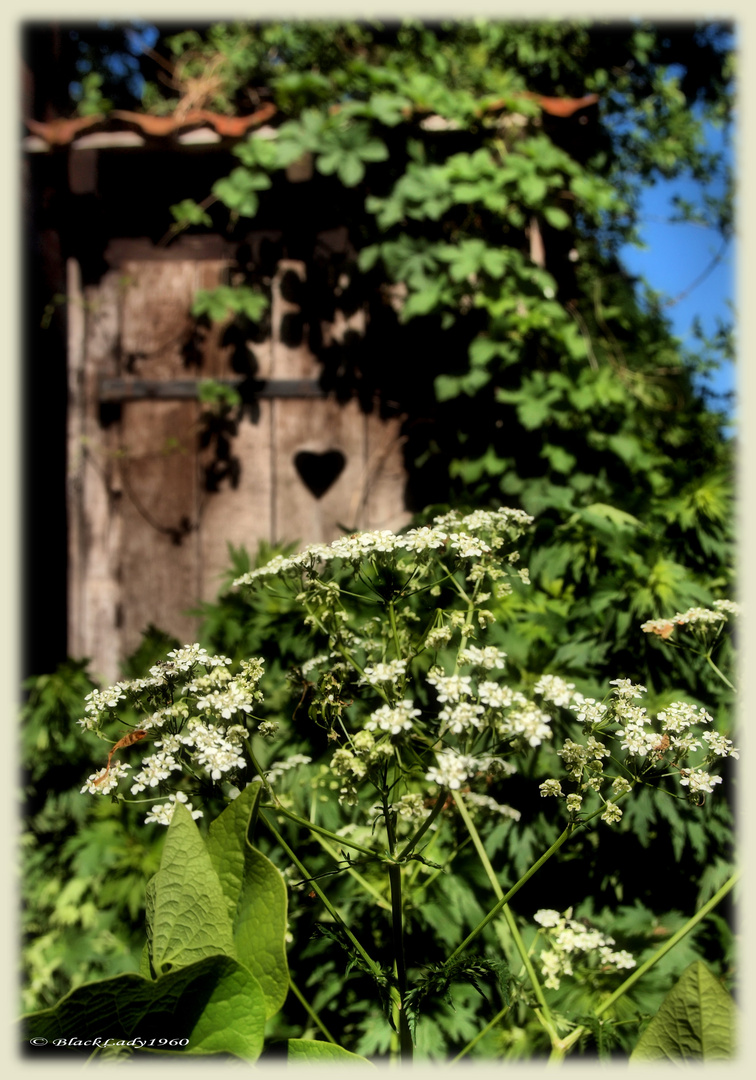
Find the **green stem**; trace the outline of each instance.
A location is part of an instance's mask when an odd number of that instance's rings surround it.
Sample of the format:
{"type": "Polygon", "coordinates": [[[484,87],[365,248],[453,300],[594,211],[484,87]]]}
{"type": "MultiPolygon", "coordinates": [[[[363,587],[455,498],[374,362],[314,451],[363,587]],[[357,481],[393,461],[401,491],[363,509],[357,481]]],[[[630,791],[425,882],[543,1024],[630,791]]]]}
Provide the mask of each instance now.
{"type": "Polygon", "coordinates": [[[355,842],[332,832],[310,821],[279,805],[271,808],[275,813],[284,815],[291,820],[312,832],[338,843],[343,846],[352,848],[369,857],[376,858],[376,852],[355,842]]]}
{"type": "Polygon", "coordinates": [[[343,930],[355,948],[376,978],[381,978],[380,967],[369,955],[353,934],[338,911],[327,898],[316,881],[312,879],[307,870],[292,850],[264,814],[260,813],[259,818],[268,829],[274,838],[307,880],[327,910],[343,930]]]}
{"type": "Polygon", "coordinates": [[[269,796],[277,806],[279,801],[265,775],[252,750],[252,746],[251,739],[245,740],[247,749],[253,766],[263,785],[269,796]]]}
{"type": "Polygon", "coordinates": [[[542,855],[507,893],[496,904],[483,919],[454,951],[448,959],[451,960],[457,957],[499,913],[511,899],[527,882],[563,845],[573,832],[574,826],[569,824],[560,836],[550,848],[542,855]]]}
{"type": "MultiPolygon", "coordinates": [[[[516,949],[526,971],[536,997],[540,1006],[550,1034],[556,1037],[556,1030],[541,985],[510,909],[505,902],[502,911],[516,949]]],[[[504,895],[483,845],[478,832],[459,793],[455,790],[453,797],[461,816],[470,835],[486,874],[499,901],[503,899],[504,895]]]]}
{"type": "Polygon", "coordinates": [[[714,909],[733,887],[740,877],[740,871],[736,871],[708,902],[679,930],[655,952],[653,956],[632,973],[619,988],[612,993],[596,1010],[595,1015],[599,1016],[606,1011],[637,981],[649,970],[686,935],[714,909]]]}
{"type": "Polygon", "coordinates": [[[706,654],[706,660],[717,674],[729,688],[735,691],[735,687],[720,670],[711,658],[710,654],[706,654]]]}
{"type": "Polygon", "coordinates": [[[305,1010],[330,1043],[337,1045],[336,1041],[313,1008],[305,998],[294,982],[289,973],[289,985],[294,994],[300,1002],[305,1010]]]}
{"type": "Polygon", "coordinates": [[[396,618],[395,606],[393,600],[388,602],[388,610],[397,657],[401,656],[402,652],[399,640],[397,623],[396,618]]]}
{"type": "MultiPolygon", "coordinates": [[[[391,910],[391,906],[375,886],[360,874],[355,867],[351,865],[347,865],[344,869],[362,888],[367,893],[372,895],[378,905],[384,909],[391,910]]],[[[327,853],[337,862],[341,861],[338,854],[324,838],[319,835],[317,831],[313,830],[315,838],[327,853]]]]}
{"type": "MultiPolygon", "coordinates": [[[[594,1016],[599,1017],[604,1013],[673,948],[685,936],[714,909],[733,887],[740,877],[740,871],[736,871],[708,902],[679,930],[646,961],[627,978],[595,1011],[594,1016]]],[[[578,1027],[566,1038],[560,1041],[557,1049],[561,1057],[585,1032],[585,1027],[578,1027]]]]}
{"type": "Polygon", "coordinates": [[[466,1056],[469,1052],[480,1040],[490,1030],[503,1018],[510,1009],[512,1005],[508,1004],[503,1007],[473,1038],[455,1057],[448,1062],[449,1065],[453,1065],[466,1056]]]}
{"type": "Polygon", "coordinates": [[[445,803],[448,793],[445,788],[441,788],[437,799],[430,813],[423,822],[416,832],[397,856],[397,861],[405,860],[415,848],[422,837],[441,812],[445,803]]]}
{"type": "Polygon", "coordinates": [[[407,988],[407,974],[403,932],[401,867],[395,864],[388,867],[391,890],[392,926],[395,970],[400,1001],[398,1012],[398,1018],[400,1046],[400,1057],[403,1062],[411,1062],[413,1058],[414,1048],[404,1005],[407,988]]]}

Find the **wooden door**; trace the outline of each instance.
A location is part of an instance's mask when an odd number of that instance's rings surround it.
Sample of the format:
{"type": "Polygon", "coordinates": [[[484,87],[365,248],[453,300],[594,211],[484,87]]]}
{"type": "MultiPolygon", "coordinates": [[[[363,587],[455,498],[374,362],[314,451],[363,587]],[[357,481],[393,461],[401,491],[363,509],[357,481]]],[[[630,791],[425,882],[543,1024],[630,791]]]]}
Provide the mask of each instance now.
{"type": "MultiPolygon", "coordinates": [[[[298,313],[280,282],[294,274],[306,290],[304,263],[281,261],[272,284],[271,339],[255,348],[259,394],[224,444],[233,465],[209,491],[207,478],[217,464],[218,440],[203,440],[202,409],[195,393],[198,379],[232,379],[231,346],[224,344],[222,326],[212,326],[197,348],[196,325],[189,312],[196,291],[224,281],[231,256],[215,238],[193,238],[164,251],[140,241],[122,241],[110,247],[111,268],[96,286],[82,287],[77,262],[68,261],[69,335],[68,505],[69,509],[69,654],[91,657],[93,674],[109,680],[119,677],[121,661],[137,647],[142,631],[151,623],[187,642],[195,640],[199,623],[187,612],[200,600],[214,599],[228,562],[228,543],[255,552],[259,542],[329,542],[347,529],[399,528],[410,519],[404,507],[405,478],[399,417],[387,420],[361,410],[356,398],[342,404],[322,394],[317,383],[320,367],[308,347],[306,328],[301,341],[293,343],[280,331],[286,317],[298,313]]],[[[350,318],[351,331],[366,332],[361,312],[350,318]]],[[[346,324],[326,327],[326,334],[339,335],[346,324]]]]}

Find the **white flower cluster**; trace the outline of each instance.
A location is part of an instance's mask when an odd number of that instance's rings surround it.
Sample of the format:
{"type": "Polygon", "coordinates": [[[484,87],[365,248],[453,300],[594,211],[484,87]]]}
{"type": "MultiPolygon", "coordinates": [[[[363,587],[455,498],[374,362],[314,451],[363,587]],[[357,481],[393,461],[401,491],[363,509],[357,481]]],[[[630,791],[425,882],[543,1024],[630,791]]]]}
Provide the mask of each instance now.
{"type": "Polygon", "coordinates": [[[535,912],[534,919],[542,928],[550,947],[540,953],[541,971],[544,976],[544,987],[558,990],[562,977],[575,975],[574,966],[578,963],[607,971],[633,969],[637,962],[627,950],[613,951],[614,939],[573,919],[571,907],[564,914],[547,908],[535,912]]]}
{"type": "Polygon", "coordinates": [[[464,800],[472,805],[485,809],[493,813],[497,813],[514,821],[519,821],[521,817],[521,812],[505,804],[499,804],[496,800],[489,796],[484,794],[479,794],[471,791],[469,792],[464,792],[464,800]]]}
{"type": "Polygon", "coordinates": [[[534,693],[539,694],[546,700],[560,707],[567,707],[575,696],[575,685],[557,676],[545,674],[534,685],[534,693]]]}
{"type": "Polygon", "coordinates": [[[452,790],[458,790],[481,769],[481,763],[477,757],[461,754],[452,748],[444,748],[436,753],[437,766],[429,768],[425,779],[452,790]]]}
{"type": "Polygon", "coordinates": [[[388,530],[367,531],[339,538],[329,545],[315,544],[292,556],[276,556],[267,564],[246,573],[233,582],[237,586],[250,584],[257,579],[291,572],[313,571],[320,565],[336,558],[357,565],[367,557],[405,551],[418,557],[442,549],[461,559],[477,559],[495,552],[507,540],[515,540],[534,519],[520,510],[501,508],[496,511],[479,511],[463,516],[453,511],[435,518],[432,525],[411,529],[399,535],[388,530]]]}
{"type": "Polygon", "coordinates": [[[220,780],[223,774],[236,769],[245,768],[245,762],[241,752],[241,742],[248,733],[244,727],[237,725],[223,729],[196,719],[191,719],[185,732],[180,737],[182,743],[190,749],[192,759],[209,773],[213,780],[220,780]]]}
{"type": "Polygon", "coordinates": [[[283,776],[287,771],[311,764],[312,759],[308,756],[304,755],[293,755],[285,760],[276,762],[268,767],[265,771],[265,776],[268,783],[273,784],[283,776]]]}
{"type": "Polygon", "coordinates": [[[532,747],[538,747],[543,742],[551,739],[552,733],[550,725],[551,717],[538,708],[534,702],[527,702],[522,707],[512,709],[497,723],[496,728],[500,736],[505,737],[521,738],[532,747]]]}
{"type": "Polygon", "coordinates": [[[405,700],[400,704],[393,707],[386,704],[373,712],[365,725],[365,729],[370,732],[380,729],[393,735],[399,734],[403,731],[411,730],[413,723],[413,719],[421,714],[419,709],[414,708],[412,700],[405,700]]]}
{"type": "Polygon", "coordinates": [[[401,659],[366,666],[359,682],[375,686],[388,683],[394,684],[405,675],[407,662],[401,659]]]}
{"type": "Polygon", "coordinates": [[[169,801],[161,805],[155,805],[145,819],[145,823],[155,823],[168,826],[172,819],[177,801],[183,803],[190,812],[193,819],[195,820],[203,816],[202,811],[193,809],[192,805],[188,800],[187,795],[183,792],[179,791],[174,795],[169,795],[169,801]]]}
{"type": "MultiPolygon", "coordinates": [[[[226,723],[236,716],[245,717],[252,712],[253,703],[263,697],[256,687],[264,671],[262,659],[244,660],[236,677],[230,673],[231,659],[222,655],[210,655],[205,648],[196,643],[170,651],[165,660],[151,667],[148,678],[120,682],[107,690],[94,691],[87,696],[85,708],[89,715],[78,723],[92,730],[99,730],[121,702],[128,701],[144,709],[142,698],[146,691],[153,708],[139,719],[139,737],[155,736],[155,752],[142,758],[141,767],[131,778],[131,795],[146,791],[163,790],[169,780],[179,784],[185,773],[193,777],[202,771],[216,782],[247,766],[241,748],[248,733],[246,726],[226,723]]],[[[107,795],[115,791],[132,766],[114,760],[106,771],[91,775],[81,791],[107,795]]],[[[186,795],[178,790],[167,803],[153,808],[146,821],[168,824],[176,801],[186,802],[186,795]]],[[[202,811],[193,811],[196,818],[202,811]]]]}
{"type": "Polygon", "coordinates": [[[739,604],[729,600],[718,600],[713,602],[713,608],[692,607],[683,613],[676,613],[673,617],[649,620],[641,625],[641,630],[646,633],[650,633],[665,639],[669,638],[676,626],[693,625],[713,626],[727,621],[728,615],[738,616],[742,612],[739,604]]]}
{"type": "Polygon", "coordinates": [[[128,771],[132,767],[127,763],[117,761],[112,762],[107,776],[103,780],[103,774],[102,770],[92,774],[88,778],[80,793],[99,794],[109,794],[117,788],[120,780],[126,777],[128,771]]]}
{"type": "MultiPolygon", "coordinates": [[[[652,762],[667,758],[679,771],[680,783],[694,796],[710,793],[722,779],[699,768],[682,768],[679,763],[701,747],[701,739],[690,729],[713,723],[713,718],[705,709],[687,702],[676,701],[659,710],[655,719],[649,716],[645,707],[633,704],[647,692],[646,687],[625,678],[618,678],[610,681],[612,689],[611,700],[600,703],[575,692],[566,707],[574,713],[588,735],[586,743],[578,743],[568,738],[558,752],[570,780],[579,784],[581,790],[598,792],[610,778],[603,776],[603,759],[611,755],[607,745],[590,733],[591,729],[609,739],[618,738],[621,747],[631,755],[652,762]],[[616,728],[609,730],[610,721],[616,722],[616,728]]],[[[730,740],[717,732],[708,730],[700,736],[709,749],[704,766],[718,758],[739,757],[738,751],[730,740]]],[[[601,814],[601,819],[611,824],[620,820],[623,812],[613,801],[606,801],[601,814]]],[[[541,796],[563,797],[560,781],[550,778],[540,785],[541,796]]],[[[627,778],[617,777],[611,781],[615,798],[627,794],[634,786],[627,778]]],[[[545,675],[536,686],[536,690],[552,689],[545,675]]],[[[575,810],[578,806],[572,795],[566,795],[568,810],[575,810]]]]}
{"type": "Polygon", "coordinates": [[[506,653],[494,646],[487,646],[480,648],[469,645],[460,651],[458,662],[485,670],[502,669],[506,666],[506,653]]]}

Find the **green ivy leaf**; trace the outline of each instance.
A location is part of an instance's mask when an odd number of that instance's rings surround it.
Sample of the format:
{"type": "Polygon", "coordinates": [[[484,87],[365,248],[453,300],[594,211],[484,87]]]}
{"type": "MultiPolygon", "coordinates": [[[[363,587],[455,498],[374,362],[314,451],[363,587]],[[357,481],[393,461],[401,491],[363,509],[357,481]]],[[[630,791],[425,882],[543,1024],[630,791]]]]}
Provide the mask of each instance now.
{"type": "Polygon", "coordinates": [[[558,207],[548,206],[543,209],[543,215],[548,224],[555,229],[562,230],[568,227],[571,223],[570,217],[565,211],[558,207]]]}
{"type": "Polygon", "coordinates": [[[269,301],[266,296],[247,286],[233,286],[223,285],[210,290],[199,290],[195,295],[190,312],[196,317],[205,315],[215,322],[222,322],[233,314],[241,314],[253,323],[258,322],[269,306],[269,301]]]}
{"type": "Polygon", "coordinates": [[[218,180],[213,184],[212,193],[231,210],[240,216],[252,218],[256,215],[259,205],[258,191],[267,189],[271,187],[271,178],[264,173],[252,171],[242,166],[234,169],[229,176],[218,180]]]}
{"type": "Polygon", "coordinates": [[[531,174],[522,176],[518,180],[518,188],[523,200],[528,206],[533,207],[539,206],[545,197],[548,189],[546,180],[534,173],[531,174]]]}
{"type": "Polygon", "coordinates": [[[197,225],[212,226],[212,220],[210,216],[201,206],[191,199],[184,199],[181,202],[170,207],[170,211],[177,223],[182,226],[193,225],[197,225]]]}
{"type": "Polygon", "coordinates": [[[263,138],[258,135],[253,135],[245,141],[234,147],[233,152],[247,168],[259,168],[263,170],[270,170],[280,167],[277,142],[273,139],[263,138]]]}

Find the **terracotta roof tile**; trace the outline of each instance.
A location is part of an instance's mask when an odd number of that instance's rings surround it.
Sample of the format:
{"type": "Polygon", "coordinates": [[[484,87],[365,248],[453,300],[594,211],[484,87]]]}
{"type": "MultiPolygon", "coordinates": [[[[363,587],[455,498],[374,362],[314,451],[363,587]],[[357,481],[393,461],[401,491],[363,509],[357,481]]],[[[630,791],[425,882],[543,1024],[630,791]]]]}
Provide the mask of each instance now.
{"type": "MultiPolygon", "coordinates": [[[[25,125],[32,134],[51,147],[68,145],[81,138],[84,133],[95,126],[114,135],[122,131],[122,125],[126,125],[126,131],[136,128],[149,139],[180,137],[182,142],[190,140],[186,136],[191,129],[210,128],[223,139],[241,139],[252,129],[261,126],[275,115],[277,108],[273,103],[267,103],[254,113],[241,116],[231,116],[215,113],[205,109],[196,109],[163,117],[145,113],[115,110],[107,116],[101,115],[57,119],[47,122],[25,119],[25,125]]],[[[598,103],[599,97],[594,93],[578,98],[556,98],[525,92],[518,96],[534,101],[546,113],[555,117],[568,118],[578,111],[598,103]]],[[[485,112],[495,112],[505,109],[506,102],[502,99],[486,106],[485,112]]],[[[36,143],[28,149],[41,148],[36,143]]]]}

